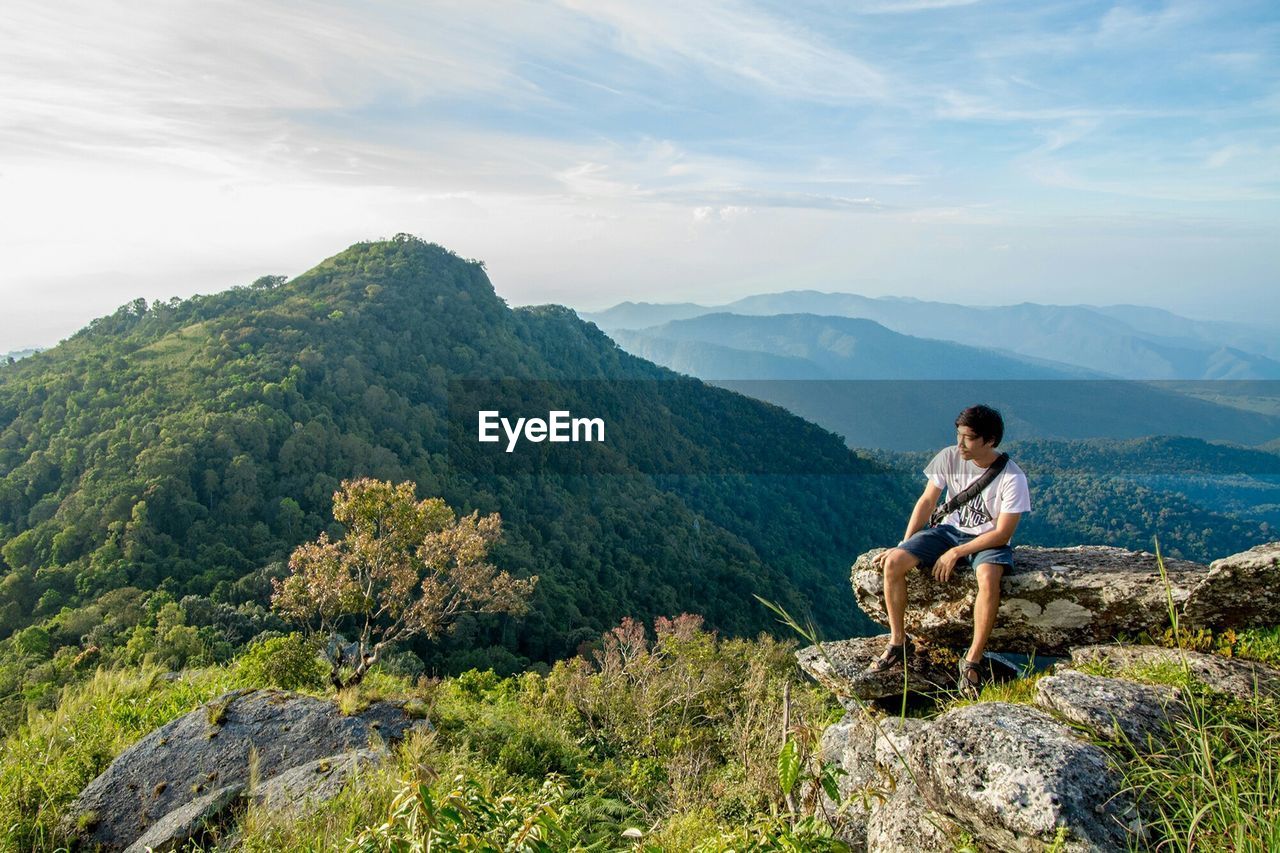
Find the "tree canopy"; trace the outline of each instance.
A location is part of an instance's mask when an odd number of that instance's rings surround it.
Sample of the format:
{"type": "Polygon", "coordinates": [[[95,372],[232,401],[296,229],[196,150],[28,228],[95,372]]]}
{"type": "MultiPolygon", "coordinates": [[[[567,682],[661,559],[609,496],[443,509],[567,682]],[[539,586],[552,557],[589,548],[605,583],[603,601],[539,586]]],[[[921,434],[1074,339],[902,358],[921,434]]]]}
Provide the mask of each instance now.
{"type": "Polygon", "coordinates": [[[501,518],[496,512],[481,518],[476,511],[460,520],[441,498],[416,501],[413,482],[398,484],[363,478],[344,482],[333,498],[333,516],[346,530],[342,537],[332,542],[324,531],[315,542],[298,546],[289,560],[290,575],[273,581],[272,608],[323,636],[331,663],[330,681],[339,689],[358,683],[390,646],[419,634],[437,641],[463,613],[524,613],[537,578],[517,579],[486,561],[501,532],[501,518]],[[349,646],[341,631],[354,631],[356,639],[349,646]]]}

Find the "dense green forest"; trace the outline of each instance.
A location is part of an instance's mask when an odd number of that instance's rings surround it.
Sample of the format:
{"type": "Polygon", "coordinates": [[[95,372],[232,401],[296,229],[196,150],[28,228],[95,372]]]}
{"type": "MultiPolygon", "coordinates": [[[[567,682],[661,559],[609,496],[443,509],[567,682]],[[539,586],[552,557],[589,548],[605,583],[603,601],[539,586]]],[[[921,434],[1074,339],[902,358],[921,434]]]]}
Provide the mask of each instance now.
{"type": "Polygon", "coordinates": [[[149,656],[170,668],[227,658],[256,635],[285,628],[263,605],[291,550],[329,526],[331,497],[342,478],[361,476],[418,483],[420,496],[440,496],[461,512],[501,513],[506,534],[494,561],[517,576],[541,576],[531,611],[525,619],[468,618],[448,642],[415,648],[433,672],[494,665],[500,673],[564,657],[620,620],[699,611],[714,628],[738,636],[774,627],[753,593],[811,613],[829,635],[862,634],[868,625],[847,594],[847,565],[861,551],[894,538],[910,500],[898,475],[845,449],[838,438],[775,407],[682,377],[623,353],[598,330],[557,305],[511,310],[495,293],[481,264],[403,234],[392,241],[358,244],[291,281],[272,276],[216,295],[127,305],[49,350],[0,367],[0,663],[0,698],[37,697],[78,670],[104,662],[140,662],[149,656]],[[459,379],[529,381],[553,382],[564,407],[604,418],[612,432],[604,464],[504,471],[469,442],[450,441],[450,396],[459,379]]]}
{"type": "MultiPolygon", "coordinates": [[[[1277,505],[1280,501],[1280,454],[1191,438],[1162,436],[1141,439],[1066,441],[1036,440],[1011,442],[1004,448],[1027,473],[1034,508],[1020,524],[1016,542],[1029,545],[1066,546],[1089,543],[1150,550],[1157,535],[1163,550],[1173,556],[1206,562],[1276,539],[1277,505]]],[[[879,456],[919,482],[931,453],[883,454],[879,456]]]]}

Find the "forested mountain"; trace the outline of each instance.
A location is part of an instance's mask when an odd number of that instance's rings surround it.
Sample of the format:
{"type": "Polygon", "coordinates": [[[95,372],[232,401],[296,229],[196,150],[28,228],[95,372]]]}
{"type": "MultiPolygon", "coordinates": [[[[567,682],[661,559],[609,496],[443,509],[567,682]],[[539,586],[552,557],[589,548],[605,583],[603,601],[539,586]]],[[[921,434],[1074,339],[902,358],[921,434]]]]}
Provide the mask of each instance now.
{"type": "MultiPolygon", "coordinates": [[[[1105,544],[1150,551],[1157,536],[1165,553],[1204,562],[1274,540],[1280,521],[1280,455],[1189,438],[1164,436],[1124,441],[1102,440],[1074,441],[1015,441],[1002,448],[1026,471],[1031,489],[1033,509],[1019,525],[1017,543],[1051,546],[1105,544]]],[[[922,485],[922,472],[931,452],[882,456],[922,485]]]]}
{"type": "Polygon", "coordinates": [[[685,320],[676,320],[641,331],[613,331],[612,336],[626,351],[704,380],[747,379],[1048,379],[1084,378],[1089,372],[1064,365],[1055,366],[988,349],[894,332],[871,320],[803,314],[756,316],[716,313],[685,320]]]}
{"type": "Polygon", "coordinates": [[[812,314],[870,319],[898,333],[998,349],[1126,379],[1280,380],[1280,344],[1274,330],[1237,324],[1197,322],[1158,310],[1127,306],[1096,307],[1025,304],[981,307],[889,297],[871,298],[856,294],[792,291],[752,296],[719,307],[701,307],[692,304],[664,305],[624,303],[606,311],[582,314],[608,332],[619,329],[635,331],[704,314],[725,312],[744,315],[812,314]]]}
{"type": "Polygon", "coordinates": [[[34,625],[2,649],[28,655],[0,687],[6,693],[33,668],[85,654],[112,655],[145,630],[186,630],[205,652],[248,639],[275,619],[263,611],[269,579],[294,547],[329,525],[331,496],[342,479],[359,476],[418,483],[421,496],[440,496],[459,511],[501,512],[506,535],[494,561],[517,576],[540,575],[533,609],[525,620],[469,619],[445,645],[418,649],[440,670],[494,664],[501,669],[563,656],[628,615],[644,618],[695,610],[723,632],[748,635],[775,625],[753,593],[814,614],[824,630],[848,636],[866,624],[847,591],[847,567],[857,552],[895,537],[907,502],[898,477],[849,451],[836,437],[775,407],[676,375],[618,350],[606,336],[558,305],[511,310],[495,293],[480,264],[403,234],[393,241],[358,244],[289,282],[274,276],[219,294],[148,304],[141,299],[93,323],[57,347],[0,368],[0,629],[4,635],[34,625]],[[604,419],[611,433],[595,457],[577,456],[578,446],[558,445],[560,468],[500,468],[473,443],[475,421],[455,421],[459,379],[513,381],[516,396],[604,419]]]}

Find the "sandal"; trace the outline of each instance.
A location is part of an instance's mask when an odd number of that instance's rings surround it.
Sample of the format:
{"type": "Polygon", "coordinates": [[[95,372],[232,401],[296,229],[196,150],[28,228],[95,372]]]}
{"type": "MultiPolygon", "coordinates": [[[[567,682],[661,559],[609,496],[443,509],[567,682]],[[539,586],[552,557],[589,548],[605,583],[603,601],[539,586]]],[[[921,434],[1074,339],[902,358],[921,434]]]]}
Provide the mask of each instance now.
{"type": "Polygon", "coordinates": [[[908,660],[914,656],[914,645],[909,636],[903,644],[890,644],[882,655],[871,662],[866,669],[867,674],[879,674],[889,672],[900,666],[905,666],[908,660]]]}
{"type": "Polygon", "coordinates": [[[965,699],[978,699],[983,681],[978,664],[973,663],[962,657],[959,661],[958,668],[957,690],[965,699]]]}

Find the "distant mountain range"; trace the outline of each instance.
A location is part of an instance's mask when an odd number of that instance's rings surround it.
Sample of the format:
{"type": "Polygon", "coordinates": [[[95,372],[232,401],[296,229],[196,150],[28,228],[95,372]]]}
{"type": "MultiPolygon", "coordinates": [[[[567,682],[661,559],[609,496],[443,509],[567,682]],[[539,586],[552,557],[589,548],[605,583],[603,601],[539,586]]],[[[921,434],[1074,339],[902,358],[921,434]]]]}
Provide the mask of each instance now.
{"type": "Polygon", "coordinates": [[[781,406],[844,437],[851,447],[920,451],[949,441],[954,413],[979,400],[1004,410],[1012,437],[1078,440],[1178,435],[1250,445],[1272,443],[1280,433],[1280,365],[1270,357],[1280,349],[1280,335],[1238,324],[1194,321],[1154,308],[1024,305],[982,308],[905,299],[798,291],[749,297],[718,309],[687,303],[668,305],[625,303],[586,318],[606,329],[623,349],[664,366],[781,406]]]}
{"type": "Polygon", "coordinates": [[[614,330],[611,336],[627,351],[670,368],[707,380],[762,379],[1059,379],[1098,377],[1097,373],[1063,364],[1056,364],[1001,351],[900,334],[868,319],[804,314],[749,316],[727,313],[714,313],[683,320],[675,320],[642,331],[614,330]]]}
{"type": "Polygon", "coordinates": [[[609,333],[625,330],[659,338],[654,327],[711,314],[763,316],[802,314],[871,320],[894,332],[918,338],[947,341],[981,349],[995,350],[1056,364],[1064,371],[1074,368],[1123,379],[1201,379],[1280,380],[1280,336],[1275,329],[1241,324],[1192,320],[1160,309],[1137,306],[1057,306],[1028,303],[990,308],[918,300],[811,291],[794,291],[753,296],[715,307],[686,303],[668,305],[625,302],[601,312],[580,314],[609,333]]]}

